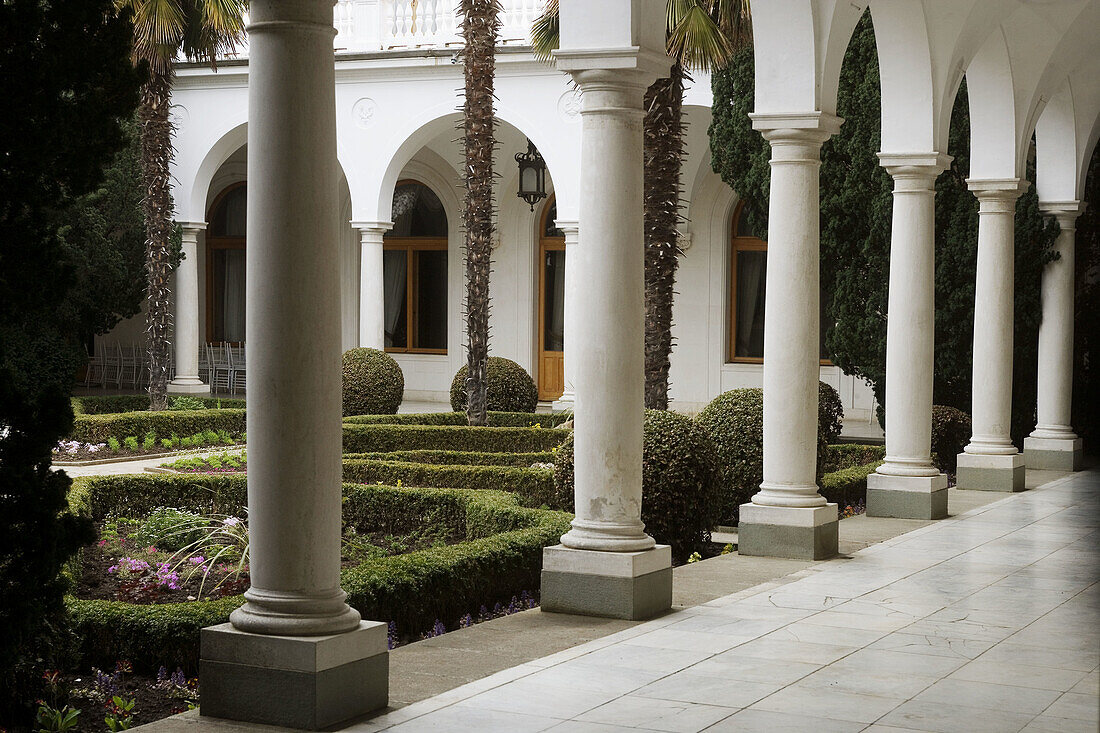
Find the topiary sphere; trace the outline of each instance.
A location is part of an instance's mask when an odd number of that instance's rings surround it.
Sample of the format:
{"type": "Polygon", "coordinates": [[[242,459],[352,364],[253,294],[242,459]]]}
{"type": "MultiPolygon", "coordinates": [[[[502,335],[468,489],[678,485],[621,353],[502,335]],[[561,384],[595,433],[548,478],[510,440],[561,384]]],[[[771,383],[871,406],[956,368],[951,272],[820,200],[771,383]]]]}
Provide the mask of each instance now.
{"type": "MultiPolygon", "coordinates": [[[[642,492],[643,496],[641,516],[647,532],[659,542],[671,545],[674,557],[681,561],[710,541],[710,532],[720,519],[721,470],[714,444],[704,430],[688,417],[670,411],[646,410],[644,423],[642,492]]],[[[557,450],[555,456],[555,497],[561,510],[574,511],[574,488],[573,439],[571,435],[557,450]]]]}
{"type": "MultiPolygon", "coordinates": [[[[487,409],[493,411],[534,413],[539,399],[537,388],[531,376],[516,362],[500,357],[489,357],[487,368],[487,409]]],[[[466,381],[469,367],[463,366],[458,370],[451,385],[450,398],[452,409],[457,412],[465,412],[467,404],[466,381]]]]}
{"type": "Polygon", "coordinates": [[[396,414],[403,398],[404,380],[402,371],[398,363],[384,351],[368,348],[354,348],[343,353],[342,374],[342,416],[373,414],[396,414]]]}
{"type": "MultiPolygon", "coordinates": [[[[696,421],[709,435],[715,444],[724,474],[722,494],[723,522],[736,523],[739,505],[750,501],[762,482],[763,455],[762,442],[763,394],[762,389],[736,389],[721,394],[698,414],[696,421]]],[[[839,421],[844,412],[836,391],[828,385],[819,382],[819,415],[816,477],[819,481],[824,470],[828,445],[839,433],[839,421]]]]}

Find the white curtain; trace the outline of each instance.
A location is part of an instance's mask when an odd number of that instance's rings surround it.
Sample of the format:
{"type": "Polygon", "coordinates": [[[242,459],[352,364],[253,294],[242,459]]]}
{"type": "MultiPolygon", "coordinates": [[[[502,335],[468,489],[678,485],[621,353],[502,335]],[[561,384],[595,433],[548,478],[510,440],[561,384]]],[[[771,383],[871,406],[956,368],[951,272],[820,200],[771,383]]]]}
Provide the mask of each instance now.
{"type": "Polygon", "coordinates": [[[736,310],[737,314],[735,356],[762,356],[762,352],[758,354],[754,352],[753,341],[754,325],[763,321],[763,299],[761,295],[764,287],[766,270],[766,256],[765,252],[744,251],[737,253],[737,297],[736,310]]]}
{"type": "Polygon", "coordinates": [[[406,294],[407,254],[406,250],[388,250],[384,253],[384,284],[385,332],[385,346],[393,346],[393,334],[398,324],[398,320],[405,301],[406,294]]]}
{"type": "Polygon", "coordinates": [[[241,249],[226,249],[224,257],[225,266],[224,271],[223,304],[222,312],[224,320],[224,340],[232,342],[245,342],[245,251],[241,249]]]}

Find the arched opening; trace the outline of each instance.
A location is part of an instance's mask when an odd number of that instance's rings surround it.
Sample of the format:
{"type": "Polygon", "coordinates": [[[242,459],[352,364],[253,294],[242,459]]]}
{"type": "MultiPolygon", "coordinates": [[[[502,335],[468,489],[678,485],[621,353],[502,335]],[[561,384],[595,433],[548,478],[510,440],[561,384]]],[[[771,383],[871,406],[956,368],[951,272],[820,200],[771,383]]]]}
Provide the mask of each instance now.
{"type": "Polygon", "coordinates": [[[245,293],[246,211],[247,189],[245,181],[228,186],[215,198],[208,215],[209,226],[206,235],[206,328],[206,341],[216,343],[245,341],[245,293]]]}
{"type": "Polygon", "coordinates": [[[394,192],[392,208],[393,228],[384,238],[383,250],[385,350],[395,352],[445,354],[447,350],[447,283],[448,263],[446,214],[439,197],[426,185],[411,178],[397,182],[394,192]]]}
{"type": "Polygon", "coordinates": [[[554,225],[557,217],[556,200],[552,195],[544,206],[538,225],[539,271],[538,282],[538,391],[540,400],[554,400],[561,396],[564,390],[564,306],[565,260],[566,254],[564,233],[554,225]]]}

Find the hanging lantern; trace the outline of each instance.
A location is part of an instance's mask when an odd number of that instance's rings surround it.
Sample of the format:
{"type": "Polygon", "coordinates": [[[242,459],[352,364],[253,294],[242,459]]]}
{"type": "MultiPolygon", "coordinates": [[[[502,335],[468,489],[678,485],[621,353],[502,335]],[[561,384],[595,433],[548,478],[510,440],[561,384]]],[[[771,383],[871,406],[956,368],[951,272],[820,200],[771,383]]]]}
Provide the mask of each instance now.
{"type": "Polygon", "coordinates": [[[526,153],[517,153],[515,158],[519,166],[519,190],[517,195],[530,205],[532,211],[537,203],[546,197],[546,166],[545,161],[532,142],[528,139],[528,149],[526,153]]]}

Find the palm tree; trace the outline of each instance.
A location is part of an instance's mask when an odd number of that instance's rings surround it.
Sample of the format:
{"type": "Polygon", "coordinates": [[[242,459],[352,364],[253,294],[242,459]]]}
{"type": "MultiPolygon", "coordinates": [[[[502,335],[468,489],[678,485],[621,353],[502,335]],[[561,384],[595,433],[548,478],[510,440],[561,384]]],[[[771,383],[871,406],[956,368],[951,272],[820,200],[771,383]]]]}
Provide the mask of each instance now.
{"type": "Polygon", "coordinates": [[[248,0],[115,0],[117,12],[131,11],[134,25],[132,60],[135,66],[147,65],[148,77],[142,88],[138,116],[140,130],[142,180],[145,191],[143,210],[146,228],[147,344],[150,374],[149,387],[151,410],[166,409],[169,366],[169,331],[171,323],[171,297],[169,282],[172,266],[172,206],[170,192],[170,166],[173,155],[172,124],[170,120],[171,90],[174,77],[173,61],[181,54],[188,59],[207,61],[213,66],[218,55],[231,50],[244,36],[244,15],[248,0]]]}
{"type": "Polygon", "coordinates": [[[467,404],[466,411],[469,425],[487,425],[487,373],[489,330],[489,282],[491,263],[493,197],[494,107],[495,47],[501,24],[499,14],[502,10],[499,0],[460,0],[458,11],[462,16],[461,29],[465,45],[463,50],[465,87],[463,114],[465,169],[465,195],[464,218],[467,285],[466,304],[468,349],[467,404]]]}
{"type": "MultiPolygon", "coordinates": [[[[739,49],[751,43],[751,20],[749,0],[666,0],[666,48],[673,61],[669,76],[655,81],[645,94],[644,146],[645,328],[645,406],[650,409],[668,409],[668,382],[672,341],[671,331],[675,276],[679,254],[677,226],[680,220],[681,173],[685,126],[682,119],[684,84],[691,70],[709,71],[725,66],[739,49]]],[[[536,56],[549,61],[551,51],[558,46],[558,1],[549,0],[545,12],[533,25],[532,39],[536,56]]]]}

